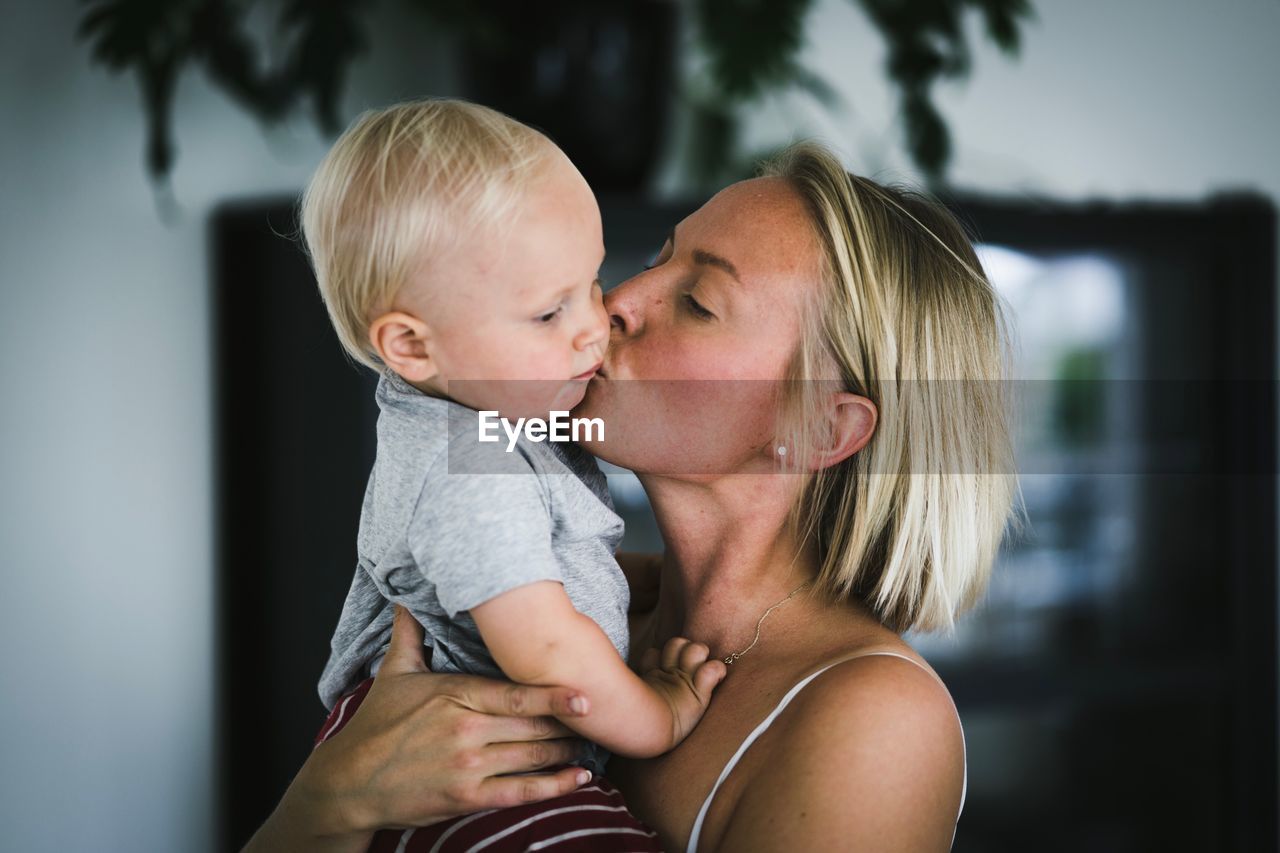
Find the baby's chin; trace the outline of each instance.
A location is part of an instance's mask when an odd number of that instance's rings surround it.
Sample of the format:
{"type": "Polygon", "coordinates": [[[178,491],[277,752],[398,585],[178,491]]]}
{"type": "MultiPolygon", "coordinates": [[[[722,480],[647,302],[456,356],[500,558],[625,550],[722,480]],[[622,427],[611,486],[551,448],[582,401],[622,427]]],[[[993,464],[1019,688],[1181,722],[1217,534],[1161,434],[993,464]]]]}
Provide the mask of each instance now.
{"type": "Polygon", "coordinates": [[[579,405],[584,398],[590,381],[579,381],[569,380],[548,410],[563,411],[571,410],[579,405]]]}

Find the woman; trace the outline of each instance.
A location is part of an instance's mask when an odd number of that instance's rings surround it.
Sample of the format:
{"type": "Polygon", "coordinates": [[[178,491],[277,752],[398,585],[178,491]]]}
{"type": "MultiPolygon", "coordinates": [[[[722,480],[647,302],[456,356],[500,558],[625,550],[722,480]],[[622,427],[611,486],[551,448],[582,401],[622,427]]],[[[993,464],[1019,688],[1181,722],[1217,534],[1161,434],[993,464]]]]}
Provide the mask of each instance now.
{"type": "MultiPolygon", "coordinates": [[[[1017,491],[1001,386],[1008,352],[1000,304],[960,226],[935,202],[849,175],[824,148],[794,146],[759,178],[728,187],[673,230],[654,266],[606,295],[614,332],[603,369],[577,414],[603,418],[611,433],[597,455],[641,473],[667,548],[661,560],[629,570],[634,592],[631,648],[639,654],[677,635],[695,638],[730,667],[698,728],[675,751],[648,761],[613,759],[608,774],[668,850],[945,850],[952,841],[966,783],[963,735],[951,697],[933,671],[898,635],[908,629],[944,629],[981,594],[1017,491]]],[[[472,811],[553,797],[574,787],[574,771],[516,777],[497,774],[551,767],[575,755],[570,731],[544,714],[569,715],[569,692],[427,673],[411,620],[398,618],[391,653],[347,730],[315,751],[249,849],[361,850],[377,828],[418,826],[472,811]]]]}

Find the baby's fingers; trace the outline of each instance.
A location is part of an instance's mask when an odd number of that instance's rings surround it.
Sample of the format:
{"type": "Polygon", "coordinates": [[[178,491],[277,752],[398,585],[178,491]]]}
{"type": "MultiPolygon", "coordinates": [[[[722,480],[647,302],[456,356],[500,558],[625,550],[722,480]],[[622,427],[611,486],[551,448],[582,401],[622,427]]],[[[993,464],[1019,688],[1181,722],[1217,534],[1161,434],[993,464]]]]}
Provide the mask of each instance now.
{"type": "Polygon", "coordinates": [[[705,700],[727,674],[727,667],[720,659],[710,659],[699,665],[693,675],[694,688],[699,697],[705,700]]]}
{"type": "Polygon", "coordinates": [[[680,669],[691,673],[708,658],[710,649],[704,643],[690,642],[680,650],[678,664],[680,669]]]}
{"type": "Polygon", "coordinates": [[[682,650],[692,642],[684,637],[672,637],[667,641],[662,650],[661,657],[661,668],[669,670],[673,670],[679,667],[682,650]]]}

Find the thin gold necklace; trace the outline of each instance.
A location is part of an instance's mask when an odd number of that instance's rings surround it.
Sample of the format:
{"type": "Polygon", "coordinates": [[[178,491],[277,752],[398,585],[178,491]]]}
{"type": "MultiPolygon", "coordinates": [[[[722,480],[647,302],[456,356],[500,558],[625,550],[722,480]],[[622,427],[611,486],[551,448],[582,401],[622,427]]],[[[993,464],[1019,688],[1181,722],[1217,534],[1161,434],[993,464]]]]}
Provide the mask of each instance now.
{"type": "Polygon", "coordinates": [[[774,610],[796,595],[800,590],[809,585],[812,581],[806,581],[794,590],[787,596],[783,599],[770,607],[763,613],[758,622],[756,628],[755,636],[751,643],[744,649],[733,653],[723,659],[726,665],[730,665],[743,656],[755,646],[760,637],[761,626],[765,618],[774,610]]]}

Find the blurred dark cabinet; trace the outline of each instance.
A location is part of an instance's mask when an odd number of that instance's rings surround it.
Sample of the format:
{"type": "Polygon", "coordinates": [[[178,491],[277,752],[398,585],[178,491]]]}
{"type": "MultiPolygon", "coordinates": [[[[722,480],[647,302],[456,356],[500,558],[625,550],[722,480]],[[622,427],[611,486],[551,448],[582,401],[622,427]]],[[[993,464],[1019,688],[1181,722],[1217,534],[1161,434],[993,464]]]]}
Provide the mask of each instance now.
{"type": "Polygon", "coordinates": [[[355,564],[355,532],[374,449],[374,378],[348,362],[338,345],[305,257],[284,235],[295,228],[290,203],[224,207],[213,219],[217,418],[219,661],[219,739],[224,849],[239,849],[269,813],[306,756],[325,713],[315,685],[355,564]]]}

